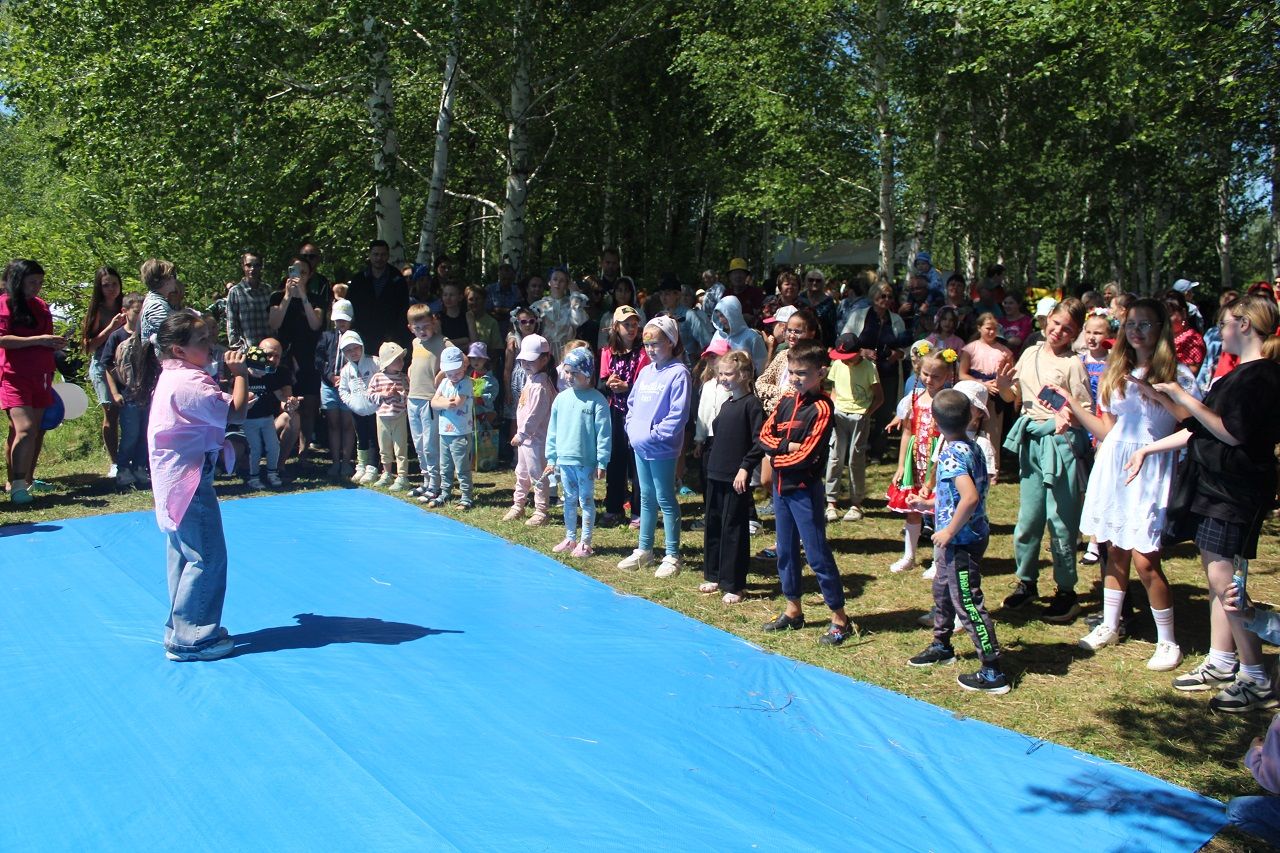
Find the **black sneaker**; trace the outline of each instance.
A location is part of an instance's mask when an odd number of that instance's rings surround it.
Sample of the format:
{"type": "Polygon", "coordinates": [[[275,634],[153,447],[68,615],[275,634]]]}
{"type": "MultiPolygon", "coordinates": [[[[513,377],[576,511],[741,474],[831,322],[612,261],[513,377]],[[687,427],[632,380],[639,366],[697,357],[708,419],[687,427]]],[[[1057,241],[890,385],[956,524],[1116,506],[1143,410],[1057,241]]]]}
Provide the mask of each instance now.
{"type": "Polygon", "coordinates": [[[792,617],[787,616],[784,612],[775,619],[765,624],[762,629],[768,632],[773,632],[787,630],[797,630],[804,627],[804,620],[803,615],[792,617]]]}
{"type": "Polygon", "coordinates": [[[1077,594],[1072,590],[1058,589],[1043,612],[1041,618],[1047,622],[1063,624],[1073,621],[1080,612],[1077,594]]]}
{"type": "Polygon", "coordinates": [[[908,664],[915,667],[926,667],[941,664],[945,665],[954,663],[957,659],[953,648],[934,641],[925,650],[908,660],[908,664]]]}
{"type": "Polygon", "coordinates": [[[1034,583],[1020,580],[1014,592],[1004,599],[1003,605],[1004,609],[1019,610],[1033,602],[1039,597],[1036,584],[1034,583]]]}
{"type": "Polygon", "coordinates": [[[819,644],[826,645],[837,646],[841,644],[856,633],[856,627],[851,620],[842,626],[832,621],[828,629],[819,639],[819,644]]]}
{"type": "Polygon", "coordinates": [[[973,674],[962,673],[957,678],[957,683],[966,690],[996,695],[1001,695],[1009,692],[1011,687],[1006,676],[998,670],[991,667],[983,667],[973,674]]]}

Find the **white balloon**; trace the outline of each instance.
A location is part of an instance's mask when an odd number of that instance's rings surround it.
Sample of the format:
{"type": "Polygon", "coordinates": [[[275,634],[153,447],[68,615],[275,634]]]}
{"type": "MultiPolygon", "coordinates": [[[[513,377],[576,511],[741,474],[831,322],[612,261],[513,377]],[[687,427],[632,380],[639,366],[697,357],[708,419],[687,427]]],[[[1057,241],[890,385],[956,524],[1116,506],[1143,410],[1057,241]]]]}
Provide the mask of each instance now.
{"type": "Polygon", "coordinates": [[[56,392],[63,402],[65,411],[64,420],[70,420],[80,417],[88,410],[89,402],[87,395],[79,386],[70,383],[60,382],[53,384],[52,388],[56,392]]]}

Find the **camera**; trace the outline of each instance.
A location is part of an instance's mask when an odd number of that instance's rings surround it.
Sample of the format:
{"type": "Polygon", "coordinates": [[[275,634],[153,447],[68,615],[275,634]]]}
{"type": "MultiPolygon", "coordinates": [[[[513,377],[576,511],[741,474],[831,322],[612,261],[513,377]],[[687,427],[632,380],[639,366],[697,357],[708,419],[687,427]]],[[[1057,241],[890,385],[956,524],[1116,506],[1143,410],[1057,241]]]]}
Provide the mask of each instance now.
{"type": "Polygon", "coordinates": [[[242,350],[245,358],[245,365],[250,369],[266,374],[274,373],[275,368],[270,362],[268,356],[265,351],[258,346],[247,346],[242,350]]]}

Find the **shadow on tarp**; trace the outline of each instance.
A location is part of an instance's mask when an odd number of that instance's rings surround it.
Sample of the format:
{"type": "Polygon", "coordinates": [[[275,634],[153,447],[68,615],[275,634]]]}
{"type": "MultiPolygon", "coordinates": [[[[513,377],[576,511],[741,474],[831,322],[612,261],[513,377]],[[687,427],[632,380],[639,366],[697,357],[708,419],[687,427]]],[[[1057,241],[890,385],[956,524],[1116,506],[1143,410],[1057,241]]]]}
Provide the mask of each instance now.
{"type": "Polygon", "coordinates": [[[308,649],[343,643],[360,643],[382,645],[396,645],[439,634],[462,634],[461,630],[434,629],[412,624],[369,618],[327,616],[311,614],[298,614],[293,617],[299,624],[262,629],[248,633],[236,635],[235,657],[253,654],[295,649],[308,649]]]}
{"type": "Polygon", "coordinates": [[[20,523],[0,526],[0,537],[8,537],[43,532],[54,532],[62,529],[62,525],[41,523],[20,523]]]}
{"type": "Polygon", "coordinates": [[[1201,843],[1202,838],[1189,828],[1190,823],[1224,821],[1223,805],[1191,794],[1172,791],[1167,795],[1153,797],[1148,787],[1127,785],[1119,778],[1086,772],[1062,781],[1056,788],[1033,785],[1027,789],[1042,802],[1024,807],[1019,810],[1025,814],[1043,814],[1047,812],[1071,816],[1078,816],[1091,813],[1127,814],[1131,823],[1140,829],[1153,833],[1167,833],[1185,828],[1187,832],[1183,838],[1165,838],[1166,841],[1179,841],[1193,845],[1201,843]]]}

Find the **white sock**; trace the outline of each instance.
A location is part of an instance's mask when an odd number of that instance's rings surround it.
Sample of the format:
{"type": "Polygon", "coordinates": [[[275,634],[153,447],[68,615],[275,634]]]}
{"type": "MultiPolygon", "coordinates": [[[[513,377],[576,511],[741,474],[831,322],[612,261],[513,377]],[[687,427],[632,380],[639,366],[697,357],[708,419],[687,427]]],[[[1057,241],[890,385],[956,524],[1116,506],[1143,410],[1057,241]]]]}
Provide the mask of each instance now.
{"type": "Polygon", "coordinates": [[[1125,590],[1103,589],[1103,625],[1114,630],[1118,629],[1121,611],[1125,597],[1125,590]]]}
{"type": "Polygon", "coordinates": [[[1216,649],[1211,647],[1209,651],[1208,657],[1210,664],[1221,671],[1227,672],[1231,672],[1235,670],[1237,662],[1237,654],[1233,651],[1229,652],[1216,649]]]}
{"type": "Polygon", "coordinates": [[[918,522],[913,524],[909,522],[905,524],[904,543],[904,557],[909,561],[914,561],[916,558],[918,541],[922,530],[922,523],[918,522]]]}
{"type": "Polygon", "coordinates": [[[1260,685],[1269,682],[1266,672],[1265,665],[1261,664],[1250,665],[1246,664],[1240,664],[1240,674],[1245,677],[1260,685]]]}
{"type": "Polygon", "coordinates": [[[1091,538],[1087,544],[1086,553],[1095,556],[1099,556],[1099,547],[1095,538],[1091,538]]]}
{"type": "Polygon", "coordinates": [[[1153,608],[1151,610],[1157,629],[1157,636],[1158,642],[1176,644],[1174,637],[1174,620],[1172,607],[1161,610],[1153,608]]]}

